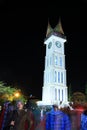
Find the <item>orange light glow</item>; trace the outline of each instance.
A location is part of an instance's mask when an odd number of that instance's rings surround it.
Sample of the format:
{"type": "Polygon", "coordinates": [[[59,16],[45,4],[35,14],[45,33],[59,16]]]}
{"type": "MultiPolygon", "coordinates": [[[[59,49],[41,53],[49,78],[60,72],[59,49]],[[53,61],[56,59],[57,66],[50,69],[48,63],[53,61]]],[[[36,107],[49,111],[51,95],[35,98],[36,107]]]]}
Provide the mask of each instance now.
{"type": "Polygon", "coordinates": [[[17,92],[13,95],[18,98],[20,95],[20,94],[21,93],[17,92]]]}

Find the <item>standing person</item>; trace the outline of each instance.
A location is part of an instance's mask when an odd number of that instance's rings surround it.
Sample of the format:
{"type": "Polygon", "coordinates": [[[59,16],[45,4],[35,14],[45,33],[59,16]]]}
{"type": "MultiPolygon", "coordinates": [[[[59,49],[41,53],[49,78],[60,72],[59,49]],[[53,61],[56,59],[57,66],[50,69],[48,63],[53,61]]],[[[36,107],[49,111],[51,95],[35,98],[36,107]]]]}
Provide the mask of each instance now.
{"type": "Polygon", "coordinates": [[[17,104],[17,111],[16,109],[13,113],[12,119],[10,124],[12,128],[13,127],[12,129],[15,130],[30,130],[30,129],[32,125],[32,120],[30,120],[29,112],[28,111],[23,109],[24,105],[22,101],[18,101],[17,104]],[[26,128],[26,126],[27,126],[27,127],[26,128]]]}
{"type": "Polygon", "coordinates": [[[52,110],[47,113],[46,114],[46,130],[71,130],[71,124],[69,116],[62,111],[57,108],[59,107],[55,104],[54,103],[52,110]]]}
{"type": "Polygon", "coordinates": [[[2,130],[9,130],[10,126],[10,122],[11,120],[14,108],[14,105],[11,103],[9,103],[7,108],[6,115],[4,113],[5,119],[4,126],[2,130]]]}
{"type": "Polygon", "coordinates": [[[4,105],[2,109],[1,117],[0,122],[0,130],[7,130],[6,127],[7,118],[8,108],[10,102],[8,101],[7,100],[4,104],[4,105]]]}
{"type": "Polygon", "coordinates": [[[87,108],[86,111],[85,109],[81,115],[81,126],[80,130],[87,130],[87,108]]]}
{"type": "Polygon", "coordinates": [[[4,118],[5,111],[6,109],[5,105],[3,105],[2,108],[0,115],[0,130],[2,129],[3,122],[4,118]]]}
{"type": "Polygon", "coordinates": [[[74,109],[70,111],[70,115],[71,123],[71,129],[74,130],[80,130],[81,124],[81,114],[83,113],[84,109],[83,107],[78,105],[79,106],[74,107],[74,109]]]}

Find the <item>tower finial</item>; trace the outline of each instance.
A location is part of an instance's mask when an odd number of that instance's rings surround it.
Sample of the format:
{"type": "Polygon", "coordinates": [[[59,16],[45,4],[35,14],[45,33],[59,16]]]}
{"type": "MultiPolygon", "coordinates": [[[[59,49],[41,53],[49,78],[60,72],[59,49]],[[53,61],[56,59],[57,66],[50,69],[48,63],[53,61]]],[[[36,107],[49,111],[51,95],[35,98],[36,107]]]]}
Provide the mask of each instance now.
{"type": "Polygon", "coordinates": [[[59,22],[58,23],[54,29],[55,32],[60,32],[58,33],[64,34],[64,32],[62,28],[61,19],[59,17],[59,22]]]}
{"type": "Polygon", "coordinates": [[[49,21],[48,19],[48,24],[46,36],[47,37],[53,30],[49,22],[49,21]]]}

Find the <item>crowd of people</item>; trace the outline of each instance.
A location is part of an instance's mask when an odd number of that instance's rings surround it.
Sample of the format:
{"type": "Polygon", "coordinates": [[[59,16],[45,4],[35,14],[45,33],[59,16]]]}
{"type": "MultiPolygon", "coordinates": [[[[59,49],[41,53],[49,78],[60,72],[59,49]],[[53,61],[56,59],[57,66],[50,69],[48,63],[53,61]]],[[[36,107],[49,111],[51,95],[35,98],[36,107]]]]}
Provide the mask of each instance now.
{"type": "Polygon", "coordinates": [[[30,130],[33,125],[33,122],[31,117],[31,113],[28,109],[24,109],[24,104],[23,102],[19,100],[18,102],[17,100],[16,107],[12,106],[14,105],[10,103],[9,102],[5,103],[1,111],[0,118],[0,130],[30,130]]]}
{"type": "Polygon", "coordinates": [[[41,109],[38,111],[30,109],[22,102],[24,101],[18,100],[15,106],[10,102],[7,102],[4,104],[0,113],[0,130],[87,130],[87,108],[82,108],[81,110],[81,107],[77,108],[73,108],[68,106],[60,107],[56,104],[53,104],[50,110],[43,112],[43,109],[41,109]]]}

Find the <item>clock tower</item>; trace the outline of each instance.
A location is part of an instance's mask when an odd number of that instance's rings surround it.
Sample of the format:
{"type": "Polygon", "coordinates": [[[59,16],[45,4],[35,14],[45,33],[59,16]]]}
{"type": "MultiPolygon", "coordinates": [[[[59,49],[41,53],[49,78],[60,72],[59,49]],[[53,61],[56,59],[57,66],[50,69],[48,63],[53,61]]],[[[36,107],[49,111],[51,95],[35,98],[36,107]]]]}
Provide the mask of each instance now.
{"type": "Polygon", "coordinates": [[[51,27],[49,23],[48,22],[48,26],[45,40],[44,41],[45,46],[46,44],[46,49],[45,64],[44,77],[43,81],[42,96],[42,100],[44,104],[51,105],[55,103],[59,103],[58,104],[61,102],[67,102],[68,98],[67,86],[66,77],[65,60],[64,48],[64,44],[66,41],[66,35],[65,37],[62,27],[60,19],[57,25],[54,29],[52,28],[51,27]]]}

